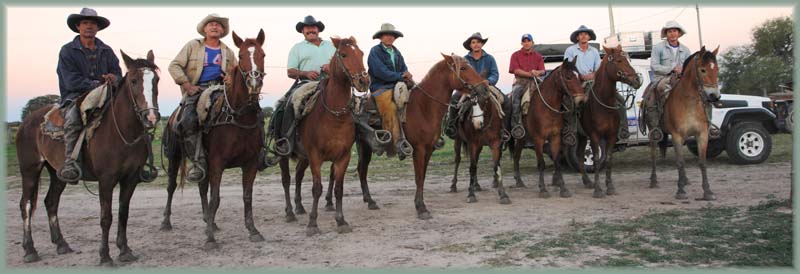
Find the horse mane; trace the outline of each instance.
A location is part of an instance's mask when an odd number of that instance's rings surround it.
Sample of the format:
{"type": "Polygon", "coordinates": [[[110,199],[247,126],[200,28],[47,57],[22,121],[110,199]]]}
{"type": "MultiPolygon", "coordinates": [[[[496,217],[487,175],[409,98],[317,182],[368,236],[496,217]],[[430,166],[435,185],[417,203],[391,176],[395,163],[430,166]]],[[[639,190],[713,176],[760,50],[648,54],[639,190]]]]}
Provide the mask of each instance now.
{"type": "MultiPolygon", "coordinates": [[[[443,59],[434,64],[429,70],[427,74],[425,75],[421,81],[426,81],[428,78],[433,76],[435,74],[432,72],[443,69],[441,67],[446,65],[446,61],[447,60],[443,59]]],[[[465,63],[466,61],[463,57],[454,55],[454,60],[456,59],[463,60],[465,63]]]]}
{"type": "MultiPolygon", "coordinates": [[[[704,55],[702,57],[702,61],[707,62],[712,62],[716,63],[716,56],[712,53],[708,51],[705,51],[704,55]]],[[[683,70],[681,71],[686,71],[690,61],[700,53],[700,51],[697,51],[688,57],[683,63],[683,70]]]]}

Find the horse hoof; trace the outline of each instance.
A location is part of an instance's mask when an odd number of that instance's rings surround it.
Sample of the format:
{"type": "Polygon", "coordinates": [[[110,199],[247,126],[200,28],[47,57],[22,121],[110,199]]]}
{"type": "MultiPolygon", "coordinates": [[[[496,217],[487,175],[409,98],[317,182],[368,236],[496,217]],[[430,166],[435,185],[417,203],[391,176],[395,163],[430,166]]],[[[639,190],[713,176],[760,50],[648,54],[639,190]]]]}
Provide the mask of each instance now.
{"type": "Polygon", "coordinates": [[[217,250],[220,248],[220,244],[216,242],[206,242],[204,246],[204,249],[207,251],[212,251],[217,250]]]}
{"type": "Polygon", "coordinates": [[[121,253],[118,257],[118,261],[123,262],[132,262],[138,260],[138,257],[134,256],[131,252],[127,252],[125,253],[121,253]]]}
{"type": "Polygon", "coordinates": [[[473,196],[474,197],[468,197],[467,199],[467,203],[475,203],[477,202],[477,198],[473,196]]]}
{"type": "Polygon", "coordinates": [[[256,233],[249,236],[249,240],[252,242],[261,242],[265,241],[264,237],[259,233],[256,233]]]}
{"type": "Polygon", "coordinates": [[[381,208],[377,205],[378,204],[374,202],[370,202],[369,204],[368,202],[368,209],[371,210],[378,210],[381,208]]]}
{"type": "Polygon", "coordinates": [[[317,227],[307,227],[306,231],[306,235],[309,237],[316,235],[321,233],[320,229],[317,227]]]}
{"type": "Polygon", "coordinates": [[[161,228],[160,226],[160,231],[164,232],[171,231],[173,228],[171,224],[169,223],[162,223],[161,228]]]}
{"type": "Polygon", "coordinates": [[[38,254],[37,252],[32,252],[34,253],[26,254],[24,257],[24,262],[26,263],[30,263],[40,261],[41,259],[38,254]]]}
{"type": "Polygon", "coordinates": [[[426,211],[427,212],[424,212],[418,213],[418,219],[423,220],[427,220],[432,219],[432,217],[430,213],[426,211]]]}
{"type": "Polygon", "coordinates": [[[606,194],[604,192],[600,191],[595,191],[592,196],[594,198],[605,198],[606,196],[606,194]]]}
{"type": "Polygon", "coordinates": [[[336,210],[334,206],[331,204],[326,204],[325,207],[325,211],[332,212],[336,210]]]}
{"type": "Polygon", "coordinates": [[[62,245],[59,245],[57,248],[57,254],[61,255],[69,253],[72,253],[73,251],[66,243],[62,245]]]}
{"type": "Polygon", "coordinates": [[[285,222],[289,223],[292,222],[296,222],[297,220],[295,216],[295,215],[291,214],[293,215],[286,215],[285,218],[285,222]]]}
{"type": "Polygon", "coordinates": [[[352,228],[348,225],[342,225],[337,227],[337,232],[340,234],[348,233],[352,232],[352,228]]]}
{"type": "Polygon", "coordinates": [[[680,200],[684,200],[688,199],[688,197],[686,193],[678,193],[675,195],[675,199],[680,200]]]}
{"type": "Polygon", "coordinates": [[[305,207],[299,206],[295,209],[295,214],[300,215],[306,214],[306,212],[304,208],[305,207]]]}
{"type": "Polygon", "coordinates": [[[215,222],[212,226],[213,232],[217,232],[221,230],[217,224],[215,222]]]}
{"type": "Polygon", "coordinates": [[[482,191],[483,191],[483,190],[480,185],[476,184],[474,188],[474,190],[479,192],[482,191]]]}
{"type": "Polygon", "coordinates": [[[572,193],[569,191],[561,191],[560,193],[560,197],[563,198],[568,198],[572,197],[572,193]]]}
{"type": "Polygon", "coordinates": [[[551,196],[549,192],[545,191],[543,192],[539,192],[539,198],[550,198],[551,196]]]}
{"type": "Polygon", "coordinates": [[[653,189],[657,189],[661,187],[657,184],[659,183],[651,183],[649,186],[649,188],[653,189]]]}
{"type": "Polygon", "coordinates": [[[614,195],[618,195],[618,194],[615,189],[607,189],[606,194],[610,196],[614,195]]]}
{"type": "Polygon", "coordinates": [[[97,265],[100,267],[108,267],[112,268],[117,266],[112,262],[114,261],[109,258],[105,259],[102,259],[100,263],[97,265]]]}
{"type": "Polygon", "coordinates": [[[511,204],[511,202],[510,198],[506,197],[504,197],[500,199],[500,204],[507,205],[507,204],[511,204]]]}
{"type": "Polygon", "coordinates": [[[458,192],[457,187],[453,186],[451,186],[450,191],[450,193],[456,193],[458,192]]]}
{"type": "Polygon", "coordinates": [[[716,200],[716,196],[712,193],[705,193],[703,196],[702,200],[707,201],[714,201],[716,200]]]}

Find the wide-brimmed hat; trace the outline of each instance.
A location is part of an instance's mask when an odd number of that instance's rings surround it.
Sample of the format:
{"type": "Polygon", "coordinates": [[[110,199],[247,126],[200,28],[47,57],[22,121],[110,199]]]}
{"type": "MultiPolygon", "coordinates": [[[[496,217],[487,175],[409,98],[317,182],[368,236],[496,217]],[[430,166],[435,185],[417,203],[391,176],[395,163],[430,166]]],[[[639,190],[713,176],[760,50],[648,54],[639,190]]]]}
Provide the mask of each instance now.
{"type": "Polygon", "coordinates": [[[472,40],[475,39],[480,40],[482,44],[485,44],[488,40],[488,38],[483,38],[480,32],[475,32],[477,33],[474,33],[469,37],[462,43],[463,47],[469,51],[471,51],[471,49],[470,45],[472,40]]]}
{"type": "Polygon", "coordinates": [[[73,14],[69,15],[67,19],[67,23],[70,29],[74,32],[79,33],[77,26],[81,21],[86,19],[93,20],[98,23],[97,24],[100,31],[106,28],[110,25],[110,21],[104,17],[98,16],[96,11],[94,9],[86,8],[82,8],[79,14],[73,14]]]}
{"type": "Polygon", "coordinates": [[[208,15],[199,22],[197,26],[197,31],[200,35],[205,37],[204,27],[210,22],[217,22],[223,26],[224,31],[220,38],[224,37],[228,34],[230,30],[229,25],[229,19],[225,17],[222,17],[215,13],[213,13],[208,15]]]}
{"type": "Polygon", "coordinates": [[[383,34],[390,34],[394,36],[395,36],[395,38],[403,37],[403,34],[395,29],[395,26],[389,23],[383,23],[381,26],[380,30],[375,33],[372,38],[376,39],[380,38],[383,34]]]}
{"type": "Polygon", "coordinates": [[[297,23],[296,26],[296,30],[298,33],[302,33],[302,30],[304,26],[316,26],[318,27],[318,31],[321,32],[325,29],[325,25],[320,21],[317,21],[313,16],[309,15],[305,17],[303,21],[297,23]]]}
{"type": "Polygon", "coordinates": [[[676,29],[680,32],[679,37],[683,36],[686,32],[685,31],[680,24],[673,20],[671,20],[666,22],[664,27],[662,27],[661,32],[661,38],[664,39],[666,38],[666,34],[667,30],[672,29],[676,29]]]}
{"type": "Polygon", "coordinates": [[[577,43],[577,37],[579,33],[584,32],[588,33],[590,37],[590,40],[595,40],[596,36],[593,30],[585,26],[586,25],[581,25],[578,29],[571,33],[570,37],[570,41],[573,43],[577,43]]]}

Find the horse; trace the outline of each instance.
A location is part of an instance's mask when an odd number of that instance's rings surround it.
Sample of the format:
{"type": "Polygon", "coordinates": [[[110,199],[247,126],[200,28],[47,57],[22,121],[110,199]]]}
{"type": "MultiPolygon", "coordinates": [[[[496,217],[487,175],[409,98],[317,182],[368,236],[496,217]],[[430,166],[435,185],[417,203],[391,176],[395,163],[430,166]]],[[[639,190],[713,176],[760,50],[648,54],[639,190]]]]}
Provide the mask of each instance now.
{"type": "MultiPolygon", "coordinates": [[[[350,152],[355,139],[355,126],[349,105],[353,88],[361,92],[367,92],[370,83],[368,75],[363,63],[363,53],[358,46],[356,40],[352,37],[343,39],[335,37],[331,38],[336,50],[329,64],[330,76],[321,82],[318,98],[309,114],[298,123],[299,145],[292,153],[291,158],[297,159],[296,172],[296,201],[299,211],[302,207],[299,194],[301,182],[306,168],[311,167],[313,182],[312,192],[314,200],[306,231],[307,237],[320,233],[317,222],[319,198],[322,194],[321,167],[323,161],[331,161],[331,171],[335,181],[336,213],[337,233],[347,233],[353,231],[345,220],[342,207],[343,183],[345,172],[350,160],[350,152]]],[[[292,208],[289,191],[291,180],[289,172],[289,157],[281,157],[279,161],[286,204],[286,222],[296,221],[292,208]]]]}
{"type": "Polygon", "coordinates": [[[502,156],[502,145],[509,137],[508,133],[504,131],[502,106],[493,94],[483,93],[474,93],[466,98],[462,103],[461,108],[466,109],[460,116],[465,119],[457,119],[456,125],[457,131],[454,141],[454,173],[450,189],[453,193],[457,192],[458,170],[460,164],[462,143],[466,145],[470,162],[469,170],[470,180],[467,202],[471,203],[478,202],[474,191],[480,191],[480,187],[477,181],[477,165],[479,156],[484,145],[488,145],[491,149],[493,165],[493,182],[492,187],[497,189],[501,204],[507,204],[511,203],[502,181],[502,172],[500,168],[500,160],[502,156]]]}
{"type": "Polygon", "coordinates": [[[582,180],[585,187],[590,188],[594,187],[593,198],[603,198],[607,195],[617,195],[611,176],[612,169],[613,149],[617,141],[618,130],[621,125],[616,100],[616,83],[620,81],[629,85],[635,89],[639,88],[642,82],[639,76],[631,66],[627,54],[622,49],[620,44],[614,48],[608,48],[604,46],[605,55],[595,75],[595,80],[580,118],[580,123],[587,136],[579,134],[576,150],[576,159],[583,159],[587,138],[591,139],[591,146],[595,159],[599,159],[595,164],[595,183],[591,181],[586,172],[583,161],[578,161],[578,169],[582,176],[582,180]],[[606,172],[606,193],[603,192],[598,181],[600,173],[604,168],[606,172]]]}
{"type": "MultiPolygon", "coordinates": [[[[105,83],[112,89],[98,118],[101,122],[90,139],[80,148],[83,168],[83,180],[98,181],[100,207],[101,245],[99,250],[101,266],[113,266],[114,262],[109,254],[108,238],[112,219],[112,201],[114,188],[119,184],[120,188],[119,196],[118,225],[116,244],[120,251],[118,261],[129,262],[137,260],[127,242],[127,226],[130,201],[138,182],[155,178],[144,175],[150,152],[151,131],[155,128],[158,118],[158,68],[154,63],[153,52],[149,51],[146,59],[132,59],[120,50],[127,70],[118,87],[105,83]]],[[[56,245],[58,255],[73,252],[62,235],[58,219],[58,209],[61,195],[67,183],[59,179],[56,172],[64,165],[64,142],[42,132],[40,126],[45,119],[45,115],[58,105],[40,108],[29,115],[22,123],[16,136],[16,147],[22,181],[22,196],[19,203],[24,233],[22,245],[25,251],[24,262],[32,262],[41,260],[33,244],[31,220],[36,208],[40,175],[44,167],[50,175],[50,183],[45,200],[52,242],[56,245]]],[[[76,104],[83,102],[85,95],[76,100],[76,104]]]]}
{"type": "MultiPolygon", "coordinates": [[[[575,64],[577,59],[571,61],[564,60],[561,65],[553,70],[540,86],[530,88],[531,96],[530,106],[525,116],[524,124],[526,131],[526,139],[521,140],[520,144],[514,146],[515,171],[518,171],[518,160],[522,150],[524,140],[529,140],[534,144],[534,148],[537,158],[537,167],[539,174],[538,184],[540,197],[544,198],[551,197],[544,183],[544,170],[545,166],[544,155],[544,144],[549,141],[550,153],[555,168],[552,180],[554,185],[560,185],[560,196],[566,198],[572,195],[566,187],[562,176],[560,159],[562,131],[564,124],[564,114],[575,110],[576,105],[583,103],[586,99],[575,64]],[[573,107],[564,111],[560,110],[565,97],[571,98],[573,107]]],[[[521,183],[521,179],[517,182],[521,183]]]]}
{"type": "MultiPolygon", "coordinates": [[[[214,222],[220,202],[220,185],[224,169],[238,167],[242,169],[242,180],[245,224],[251,242],[262,242],[264,238],[255,226],[252,214],[252,196],[253,184],[257,173],[258,153],[263,144],[263,118],[259,104],[260,91],[263,84],[265,54],[262,48],[265,40],[264,31],[260,30],[256,39],[248,38],[244,40],[232,31],[235,46],[239,48],[238,55],[241,61],[228,72],[231,82],[226,84],[223,94],[224,107],[220,116],[224,119],[214,119],[205,123],[210,123],[203,135],[203,145],[207,152],[207,177],[198,184],[204,221],[206,222],[206,240],[204,248],[208,250],[218,249],[220,245],[215,241],[214,232],[219,229],[214,222]],[[209,186],[211,190],[211,199],[208,199],[209,186]]],[[[164,210],[161,231],[167,231],[173,229],[170,220],[173,194],[177,186],[176,179],[180,169],[184,168],[185,160],[177,132],[165,130],[165,153],[169,161],[168,173],[167,202],[164,210]]],[[[171,130],[177,119],[177,109],[172,115],[166,128],[171,130]]]]}
{"type": "MultiPolygon", "coordinates": [[[[710,188],[705,165],[706,161],[709,125],[705,111],[704,105],[720,100],[720,93],[718,83],[718,73],[719,67],[716,60],[716,56],[718,52],[718,47],[710,53],[703,46],[700,51],[696,52],[684,61],[682,76],[667,98],[664,109],[663,120],[667,133],[671,134],[679,173],[678,188],[675,199],[688,199],[684,188],[689,182],[685,172],[682,151],[687,138],[694,136],[697,142],[699,159],[698,163],[702,176],[703,200],[711,201],[717,199],[710,188]]],[[[656,148],[657,140],[650,140],[651,170],[651,188],[657,188],[658,184],[656,172],[656,148]]]]}

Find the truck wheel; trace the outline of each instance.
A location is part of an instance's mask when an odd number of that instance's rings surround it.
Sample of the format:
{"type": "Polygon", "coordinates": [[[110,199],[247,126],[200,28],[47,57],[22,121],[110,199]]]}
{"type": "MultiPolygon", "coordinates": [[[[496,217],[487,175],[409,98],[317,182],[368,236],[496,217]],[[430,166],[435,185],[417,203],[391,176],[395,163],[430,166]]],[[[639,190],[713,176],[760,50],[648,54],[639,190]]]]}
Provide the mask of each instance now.
{"type": "Polygon", "coordinates": [[[732,163],[737,164],[755,164],[760,163],[766,160],[771,152],[772,142],[771,136],[761,124],[754,122],[743,122],[733,126],[732,130],[728,133],[726,146],[726,150],[732,163]]]}
{"type": "MultiPolygon", "coordinates": [[[[586,147],[584,149],[584,155],[583,159],[579,159],[583,162],[585,169],[587,173],[594,173],[594,156],[591,147],[587,141],[586,147]]],[[[576,146],[569,146],[567,151],[570,153],[565,158],[567,159],[568,163],[574,170],[578,171],[578,159],[576,159],[576,146]]],[[[599,156],[602,157],[602,154],[599,156]]]]}
{"type": "MultiPolygon", "coordinates": [[[[712,159],[720,155],[725,149],[725,145],[722,139],[715,140],[709,140],[708,142],[706,154],[706,159],[712,159]]],[[[687,147],[692,154],[699,157],[698,151],[698,147],[696,141],[687,142],[687,147]]]]}

